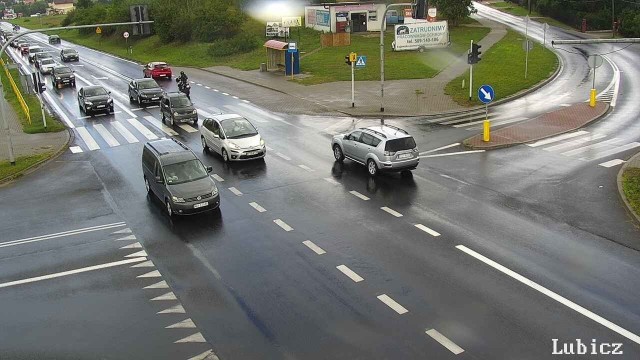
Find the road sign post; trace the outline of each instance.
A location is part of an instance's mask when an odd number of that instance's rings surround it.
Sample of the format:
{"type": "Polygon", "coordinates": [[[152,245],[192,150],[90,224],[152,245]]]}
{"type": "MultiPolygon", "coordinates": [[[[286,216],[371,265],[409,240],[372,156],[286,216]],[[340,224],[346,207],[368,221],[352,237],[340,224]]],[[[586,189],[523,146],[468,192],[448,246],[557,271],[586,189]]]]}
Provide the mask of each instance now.
{"type": "Polygon", "coordinates": [[[357,53],[353,52],[352,51],[349,55],[349,59],[351,67],[351,93],[352,107],[355,107],[355,65],[357,61],[357,53]]]}
{"type": "Polygon", "coordinates": [[[596,69],[603,64],[603,60],[602,56],[595,54],[597,55],[590,55],[588,59],[588,64],[590,68],[593,68],[593,74],[592,87],[590,91],[590,107],[596,107],[596,89],[595,85],[596,77],[596,69]]]}
{"type": "Polygon", "coordinates": [[[481,102],[485,104],[485,119],[483,123],[483,142],[490,142],[490,122],[488,118],[488,104],[493,101],[495,97],[495,93],[492,87],[488,85],[482,85],[478,90],[478,98],[481,102]]]}

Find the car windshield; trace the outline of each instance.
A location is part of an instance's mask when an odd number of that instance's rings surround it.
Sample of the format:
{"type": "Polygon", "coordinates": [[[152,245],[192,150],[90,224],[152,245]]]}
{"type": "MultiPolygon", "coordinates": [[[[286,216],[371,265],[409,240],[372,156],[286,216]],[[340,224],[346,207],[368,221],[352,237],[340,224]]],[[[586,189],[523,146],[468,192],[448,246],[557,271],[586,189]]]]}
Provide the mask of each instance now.
{"type": "Polygon", "coordinates": [[[411,137],[402,138],[390,140],[387,141],[385,147],[385,151],[396,152],[396,151],[409,150],[415,148],[416,146],[415,140],[411,137]]]}
{"type": "Polygon", "coordinates": [[[107,93],[105,89],[100,87],[96,88],[93,88],[85,89],[85,96],[94,96],[107,95],[107,93]]]}
{"type": "Polygon", "coordinates": [[[30,48],[30,50],[28,50],[32,53],[37,53],[44,52],[44,49],[40,48],[30,48]]]}
{"type": "Polygon", "coordinates": [[[55,68],[55,72],[58,74],[67,74],[72,72],[70,68],[64,67],[58,67],[60,68],[55,68]]]}
{"type": "Polygon", "coordinates": [[[221,125],[226,135],[229,139],[245,137],[253,136],[258,134],[256,129],[250,122],[243,118],[236,118],[232,119],[228,119],[222,121],[221,125]]]}
{"type": "Polygon", "coordinates": [[[179,184],[201,179],[207,177],[208,173],[200,161],[195,159],[189,161],[163,166],[167,184],[172,185],[179,184]]]}
{"type": "Polygon", "coordinates": [[[138,82],[138,85],[140,89],[148,89],[159,88],[158,84],[153,80],[148,80],[146,81],[142,81],[138,82]]]}
{"type": "Polygon", "coordinates": [[[42,59],[41,63],[42,65],[46,65],[55,63],[53,59],[51,58],[44,58],[46,59],[42,59]]]}
{"type": "Polygon", "coordinates": [[[192,106],[192,104],[190,100],[185,96],[181,96],[177,97],[174,97],[171,101],[172,106],[176,108],[182,108],[192,106]]]}
{"type": "Polygon", "coordinates": [[[64,54],[69,54],[67,55],[72,54],[70,55],[75,54],[77,53],[76,50],[72,49],[66,49],[62,50],[64,54]]]}
{"type": "Polygon", "coordinates": [[[154,67],[156,69],[164,69],[168,68],[168,65],[165,63],[161,63],[159,64],[155,64],[154,67]]]}

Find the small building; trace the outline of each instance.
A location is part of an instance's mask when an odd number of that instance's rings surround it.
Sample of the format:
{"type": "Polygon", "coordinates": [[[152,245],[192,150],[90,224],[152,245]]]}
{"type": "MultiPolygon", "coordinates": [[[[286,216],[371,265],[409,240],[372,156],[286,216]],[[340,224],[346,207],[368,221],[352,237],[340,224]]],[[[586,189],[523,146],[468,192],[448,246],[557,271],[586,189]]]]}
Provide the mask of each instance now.
{"type": "Polygon", "coordinates": [[[47,14],[66,14],[74,9],[74,0],[54,0],[49,4],[49,8],[47,10],[47,14]]]}
{"type": "Polygon", "coordinates": [[[309,6],[305,6],[305,26],[319,31],[337,33],[345,32],[347,25],[351,25],[351,32],[380,31],[386,4],[370,3],[342,3],[332,3],[309,6]]]}

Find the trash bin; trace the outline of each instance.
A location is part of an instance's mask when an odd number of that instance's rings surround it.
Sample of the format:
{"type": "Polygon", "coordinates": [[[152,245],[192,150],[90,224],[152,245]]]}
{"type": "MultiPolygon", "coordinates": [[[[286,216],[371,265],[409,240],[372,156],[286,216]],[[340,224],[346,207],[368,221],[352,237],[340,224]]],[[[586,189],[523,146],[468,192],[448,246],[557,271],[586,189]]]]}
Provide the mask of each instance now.
{"type": "Polygon", "coordinates": [[[260,72],[266,72],[267,70],[267,68],[266,63],[261,63],[260,66],[260,72]]]}

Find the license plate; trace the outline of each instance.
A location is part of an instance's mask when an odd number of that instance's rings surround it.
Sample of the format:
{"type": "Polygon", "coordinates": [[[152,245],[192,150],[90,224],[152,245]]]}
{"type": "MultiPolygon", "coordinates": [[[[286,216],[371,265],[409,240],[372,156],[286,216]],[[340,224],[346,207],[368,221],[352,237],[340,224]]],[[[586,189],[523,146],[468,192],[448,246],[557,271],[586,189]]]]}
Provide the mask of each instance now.
{"type": "Polygon", "coordinates": [[[63,80],[64,83],[66,83],[70,82],[70,80],[63,80]]]}
{"type": "Polygon", "coordinates": [[[199,208],[204,207],[208,205],[208,202],[204,202],[202,203],[196,204],[194,205],[194,209],[197,208],[199,208]]]}
{"type": "Polygon", "coordinates": [[[397,157],[400,159],[402,159],[411,158],[411,154],[401,154],[397,157]]]}
{"type": "Polygon", "coordinates": [[[250,151],[245,154],[249,155],[255,155],[259,153],[259,151],[250,151]]]}
{"type": "Polygon", "coordinates": [[[167,75],[165,74],[159,74],[159,77],[164,77],[167,75]]]}
{"type": "Polygon", "coordinates": [[[152,100],[159,100],[159,97],[153,97],[152,100]]]}
{"type": "Polygon", "coordinates": [[[104,105],[99,105],[95,108],[103,108],[106,106],[104,105]]]}

